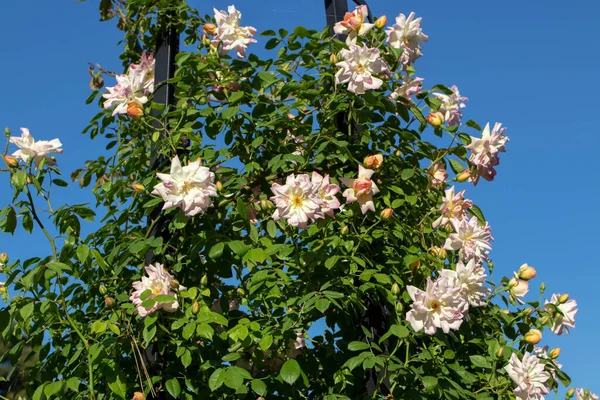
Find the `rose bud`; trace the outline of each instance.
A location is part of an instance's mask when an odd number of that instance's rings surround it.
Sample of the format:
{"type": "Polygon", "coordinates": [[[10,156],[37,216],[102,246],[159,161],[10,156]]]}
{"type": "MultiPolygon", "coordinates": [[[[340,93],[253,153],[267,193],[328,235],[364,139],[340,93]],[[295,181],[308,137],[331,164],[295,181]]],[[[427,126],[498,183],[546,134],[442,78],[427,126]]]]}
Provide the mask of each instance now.
{"type": "Polygon", "coordinates": [[[521,279],[527,281],[536,277],[536,270],[532,267],[526,264],[523,264],[519,269],[517,274],[518,274],[519,279],[521,279]]]}
{"type": "Polygon", "coordinates": [[[383,29],[386,25],[387,21],[387,17],[385,15],[380,17],[375,21],[375,27],[379,29],[383,29]]]}
{"type": "Polygon", "coordinates": [[[536,344],[540,342],[542,338],[542,334],[539,330],[533,329],[532,329],[524,335],[524,341],[529,344],[536,344]]]}
{"type": "Polygon", "coordinates": [[[143,114],[143,106],[140,104],[135,102],[131,102],[128,104],[127,111],[127,115],[133,119],[140,119],[143,114]]]}

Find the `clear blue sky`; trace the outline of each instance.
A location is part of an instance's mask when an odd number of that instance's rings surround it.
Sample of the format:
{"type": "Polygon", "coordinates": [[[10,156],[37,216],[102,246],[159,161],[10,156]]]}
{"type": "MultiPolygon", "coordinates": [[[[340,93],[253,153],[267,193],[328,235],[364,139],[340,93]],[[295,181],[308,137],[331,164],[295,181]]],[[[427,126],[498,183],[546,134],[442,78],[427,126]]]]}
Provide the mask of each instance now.
{"type": "MultiPolygon", "coordinates": [[[[600,350],[596,342],[600,325],[598,287],[600,261],[595,252],[599,247],[597,199],[600,189],[597,177],[597,150],[600,146],[596,105],[600,84],[597,73],[600,60],[597,49],[600,38],[600,3],[590,0],[571,1],[553,0],[508,0],[497,2],[475,0],[414,2],[370,0],[369,5],[375,15],[386,14],[390,22],[398,13],[414,11],[423,18],[423,29],[430,39],[423,49],[424,56],[416,63],[418,75],[424,77],[427,87],[439,83],[458,85],[463,95],[469,97],[464,117],[481,123],[499,121],[508,127],[508,152],[502,155],[497,177],[493,183],[483,182],[476,188],[466,184],[467,195],[481,207],[490,223],[495,240],[492,255],[496,265],[496,281],[527,262],[539,271],[527,300],[538,300],[534,287],[544,280],[548,295],[567,292],[578,302],[577,327],[569,336],[555,337],[547,330],[543,343],[563,348],[560,360],[576,386],[588,386],[600,394],[597,368],[600,350]]],[[[87,69],[89,60],[114,71],[120,68],[117,43],[121,36],[112,23],[98,23],[98,1],[3,1],[0,7],[0,78],[2,93],[0,97],[0,126],[9,126],[16,134],[21,126],[29,127],[35,139],[60,138],[65,149],[58,162],[66,175],[102,152],[101,140],[92,141],[80,133],[97,110],[83,103],[89,94],[87,69]]],[[[240,0],[235,4],[243,13],[243,23],[262,30],[301,25],[320,29],[325,23],[323,0],[240,0]]],[[[0,235],[0,252],[7,251],[13,259],[48,253],[49,248],[40,235],[29,236],[20,232],[13,237],[0,235]]],[[[54,203],[91,201],[91,196],[74,187],[54,194],[54,203]]],[[[231,1],[191,1],[203,13],[212,13],[212,6],[223,10],[231,1]]],[[[6,176],[0,176],[0,207],[11,201],[6,176]]],[[[260,43],[248,50],[255,51],[267,41],[259,37],[260,43]]]]}

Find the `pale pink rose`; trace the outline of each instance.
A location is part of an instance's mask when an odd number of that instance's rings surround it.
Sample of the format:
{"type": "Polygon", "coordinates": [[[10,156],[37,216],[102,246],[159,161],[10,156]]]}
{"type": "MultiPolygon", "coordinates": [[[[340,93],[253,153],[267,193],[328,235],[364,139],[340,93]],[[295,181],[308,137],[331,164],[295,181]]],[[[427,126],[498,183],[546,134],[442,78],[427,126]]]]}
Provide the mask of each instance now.
{"type": "Polygon", "coordinates": [[[431,181],[432,186],[437,187],[443,185],[448,176],[445,168],[445,164],[440,161],[430,166],[428,171],[431,181]]]}
{"type": "MultiPolygon", "coordinates": [[[[561,335],[565,333],[569,334],[569,328],[575,328],[575,314],[578,312],[576,300],[568,300],[564,303],[560,303],[559,300],[560,295],[556,294],[553,294],[550,301],[545,300],[545,304],[553,304],[559,309],[562,315],[558,314],[554,317],[554,322],[551,328],[552,332],[558,335],[561,335]]],[[[546,307],[546,311],[552,312],[552,308],[547,306],[546,307]]]]}
{"type": "Polygon", "coordinates": [[[352,12],[347,12],[342,21],[336,23],[333,28],[335,33],[341,35],[347,35],[346,44],[349,46],[356,43],[358,36],[363,36],[370,32],[374,26],[374,24],[364,22],[368,15],[368,9],[366,5],[360,5],[352,12]]]}
{"type": "Polygon", "coordinates": [[[304,229],[306,229],[309,221],[313,222],[319,218],[324,218],[322,207],[323,200],[307,174],[302,174],[295,176],[292,174],[286,178],[286,184],[282,185],[275,183],[270,187],[274,195],[270,199],[274,202],[277,209],[273,215],[273,219],[277,221],[282,218],[287,220],[290,225],[304,229]]]}
{"type": "Polygon", "coordinates": [[[35,164],[37,168],[44,157],[49,160],[48,154],[54,152],[61,154],[64,151],[61,149],[62,145],[59,139],[55,139],[48,141],[35,141],[27,128],[20,128],[21,132],[21,137],[10,137],[9,142],[20,148],[12,154],[12,156],[28,163],[32,158],[35,164]]]}
{"type": "Polygon", "coordinates": [[[359,203],[362,213],[365,214],[368,210],[375,211],[374,201],[373,203],[372,195],[379,193],[379,190],[376,184],[370,179],[375,170],[366,169],[361,165],[359,165],[358,177],[356,179],[340,178],[341,182],[348,188],[343,193],[343,195],[346,199],[346,204],[357,202],[359,203]]]}
{"type": "Polygon", "coordinates": [[[422,18],[420,17],[415,19],[415,13],[411,12],[407,18],[403,13],[396,17],[396,23],[386,30],[387,38],[390,47],[403,50],[400,60],[402,64],[407,65],[411,64],[422,55],[420,43],[428,41],[428,36],[423,33],[420,26],[422,18]]]}
{"type": "Polygon", "coordinates": [[[510,139],[504,135],[506,128],[501,128],[501,123],[496,123],[490,134],[489,122],[483,130],[481,138],[471,137],[471,143],[466,148],[472,153],[469,159],[472,165],[476,165],[477,173],[469,180],[477,184],[480,176],[488,181],[492,181],[497,173],[494,167],[499,164],[499,152],[506,152],[505,145],[510,139]]]}
{"type": "Polygon", "coordinates": [[[364,94],[366,90],[377,89],[382,86],[383,81],[375,76],[377,74],[389,76],[390,72],[387,64],[381,57],[378,49],[374,48],[369,48],[364,45],[362,47],[355,45],[351,45],[349,50],[343,49],[340,53],[344,61],[336,63],[336,66],[340,67],[335,76],[335,80],[336,86],[348,82],[348,90],[357,94],[364,94]]]}
{"type": "Polygon", "coordinates": [[[450,329],[458,330],[463,321],[464,316],[468,309],[468,303],[465,296],[461,293],[461,289],[452,286],[446,277],[441,277],[434,281],[428,276],[425,291],[413,286],[407,286],[408,293],[413,301],[411,305],[411,310],[407,312],[406,319],[411,325],[413,329],[417,332],[423,329],[425,333],[431,335],[435,334],[437,328],[441,328],[444,333],[448,333],[450,329]]]}
{"type": "Polygon", "coordinates": [[[528,281],[520,279],[515,271],[513,278],[509,280],[509,289],[510,297],[515,300],[520,304],[524,304],[524,301],[519,298],[524,297],[529,291],[528,285],[529,285],[528,281]]]}
{"type": "Polygon", "coordinates": [[[178,207],[184,212],[186,216],[191,216],[204,213],[212,204],[210,197],[217,197],[217,189],[214,182],[215,176],[207,167],[200,166],[200,161],[193,162],[186,166],[182,166],[179,159],[176,155],[172,161],[170,174],[157,173],[157,176],[162,182],[155,186],[152,194],[160,195],[165,202],[162,210],[178,207]]]}
{"type": "Polygon", "coordinates": [[[575,390],[576,396],[576,400],[598,400],[599,398],[598,396],[588,390],[582,389],[583,388],[579,388],[575,390]]]}
{"type": "Polygon", "coordinates": [[[456,194],[455,193],[455,187],[453,186],[445,191],[445,196],[442,201],[443,201],[441,208],[442,215],[431,225],[434,228],[442,227],[449,223],[451,219],[456,219],[461,220],[467,217],[466,210],[472,207],[472,201],[464,198],[465,189],[456,194]]]}
{"type": "Polygon", "coordinates": [[[403,84],[392,92],[390,96],[392,100],[402,101],[403,103],[408,104],[412,103],[412,96],[421,93],[422,87],[422,83],[425,79],[417,77],[411,78],[407,73],[403,77],[403,84]]]}
{"type": "Polygon", "coordinates": [[[222,45],[221,50],[221,54],[225,54],[231,50],[235,50],[237,57],[241,59],[245,57],[246,53],[246,49],[250,43],[258,42],[252,38],[256,33],[256,29],[250,26],[240,27],[241,13],[236,10],[235,6],[229,6],[227,11],[214,9],[214,14],[217,26],[214,38],[212,42],[215,46],[222,45]]]}
{"type": "Polygon", "coordinates": [[[451,219],[452,226],[454,227],[455,233],[450,234],[443,247],[447,250],[459,250],[459,255],[463,261],[467,261],[474,258],[478,261],[482,259],[488,261],[488,253],[491,248],[490,241],[494,241],[491,235],[491,228],[487,223],[483,226],[480,225],[476,217],[464,218],[460,220],[456,219],[451,219]]]}
{"type": "Polygon", "coordinates": [[[513,353],[505,370],[516,386],[513,392],[518,400],[544,400],[543,394],[549,394],[549,389],[545,382],[551,377],[545,370],[544,366],[535,355],[529,353],[525,353],[521,362],[515,353],[513,353]]]}
{"type": "MultiPolygon", "coordinates": [[[[102,94],[105,99],[104,106],[105,110],[114,107],[112,115],[121,114],[126,114],[129,104],[136,104],[141,106],[148,101],[147,95],[150,84],[146,79],[146,72],[139,69],[130,69],[127,74],[116,75],[117,85],[113,87],[106,87],[108,94],[102,94]]],[[[153,86],[153,77],[152,79],[152,88],[153,86]]]]}
{"type": "MultiPolygon", "coordinates": [[[[176,293],[172,289],[171,282],[175,277],[164,269],[163,264],[158,264],[145,266],[145,270],[148,276],[143,276],[140,281],[134,282],[132,285],[135,290],[129,299],[137,308],[137,313],[143,317],[161,308],[168,312],[174,312],[179,306],[176,293]],[[143,302],[139,296],[147,290],[151,290],[148,299],[154,298],[158,295],[166,295],[171,296],[175,299],[169,303],[162,303],[155,302],[153,306],[146,308],[142,305],[143,302]]],[[[180,290],[184,288],[180,286],[180,290]]]]}
{"type": "Polygon", "coordinates": [[[457,87],[454,85],[451,89],[453,93],[449,95],[442,93],[433,93],[431,94],[441,101],[441,105],[438,111],[439,112],[444,115],[444,121],[447,122],[448,126],[454,126],[452,125],[460,126],[462,115],[461,109],[467,106],[463,102],[468,100],[468,98],[461,96],[457,87]]]}
{"type": "Polygon", "coordinates": [[[311,182],[314,188],[322,200],[321,207],[321,211],[329,216],[334,217],[334,210],[339,209],[341,204],[335,195],[340,191],[340,186],[330,183],[330,179],[329,175],[321,176],[318,172],[313,172],[311,182]]]}
{"type": "Polygon", "coordinates": [[[131,63],[128,70],[139,72],[142,77],[143,75],[143,86],[146,94],[151,94],[154,90],[155,68],[155,60],[152,54],[147,54],[146,51],[143,51],[141,57],[140,64],[131,63]]]}
{"type": "Polygon", "coordinates": [[[484,306],[486,303],[485,298],[491,294],[491,290],[484,286],[487,278],[484,268],[473,259],[470,259],[466,265],[460,260],[456,265],[456,271],[448,269],[441,269],[440,274],[448,279],[449,285],[460,289],[461,293],[466,296],[468,301],[471,306],[484,306]]]}

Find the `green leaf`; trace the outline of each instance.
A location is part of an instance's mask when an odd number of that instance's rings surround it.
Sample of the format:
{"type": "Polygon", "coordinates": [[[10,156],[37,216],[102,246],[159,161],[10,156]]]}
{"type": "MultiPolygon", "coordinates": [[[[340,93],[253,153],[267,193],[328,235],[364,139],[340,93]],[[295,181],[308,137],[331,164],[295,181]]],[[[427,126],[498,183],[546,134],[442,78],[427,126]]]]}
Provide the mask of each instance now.
{"type": "Polygon", "coordinates": [[[21,316],[24,320],[27,320],[32,314],[34,310],[34,304],[33,302],[29,302],[20,308],[19,312],[21,316]]]}
{"type": "Polygon", "coordinates": [[[316,301],[315,305],[317,309],[318,310],[322,313],[324,313],[328,309],[330,305],[330,301],[328,299],[324,298],[321,298],[316,301]]]}
{"type": "Polygon", "coordinates": [[[269,219],[269,220],[267,223],[267,233],[268,233],[270,237],[275,238],[276,236],[277,230],[275,222],[273,220],[269,219]]]}
{"type": "Polygon", "coordinates": [[[80,244],[77,248],[77,258],[78,258],[80,262],[84,263],[87,259],[89,255],[90,251],[90,249],[88,245],[84,244],[80,244]]]}
{"type": "Polygon", "coordinates": [[[325,262],[325,267],[328,269],[330,269],[336,264],[340,257],[338,256],[331,256],[333,257],[329,257],[325,262]]]}
{"type": "Polygon", "coordinates": [[[33,229],[33,219],[31,213],[27,212],[23,215],[22,225],[26,232],[31,233],[33,229]]]}
{"type": "Polygon", "coordinates": [[[252,390],[260,396],[264,396],[263,397],[267,395],[267,387],[265,383],[261,380],[257,379],[253,379],[251,383],[251,386],[252,390]]]}
{"type": "Polygon", "coordinates": [[[465,170],[466,168],[463,164],[458,161],[454,159],[450,159],[449,161],[451,168],[455,174],[457,174],[465,170]]]}
{"type": "Polygon", "coordinates": [[[173,221],[173,226],[177,229],[182,229],[187,225],[189,218],[181,211],[179,211],[173,221]]]}
{"type": "Polygon", "coordinates": [[[368,343],[358,341],[354,341],[349,343],[348,348],[351,351],[359,351],[369,349],[370,347],[368,343]]]}
{"type": "Polygon", "coordinates": [[[215,370],[211,375],[209,379],[209,388],[213,391],[217,390],[223,384],[225,376],[225,369],[219,369],[215,370]]]}
{"type": "Polygon", "coordinates": [[[257,74],[258,78],[262,81],[261,88],[265,89],[275,82],[277,81],[277,80],[274,75],[270,72],[262,71],[257,74]]]}
{"type": "Polygon", "coordinates": [[[185,339],[189,339],[194,333],[196,329],[196,324],[195,322],[191,322],[187,324],[183,330],[182,335],[184,338],[185,339]]]}
{"type": "Polygon", "coordinates": [[[248,246],[241,241],[232,241],[227,244],[230,248],[237,256],[242,257],[247,253],[250,248],[250,246],[248,246]]]}
{"type": "Polygon", "coordinates": [[[244,381],[245,374],[240,371],[247,373],[248,372],[239,367],[230,367],[225,370],[224,378],[224,382],[226,386],[230,388],[235,390],[242,386],[244,381]]]}
{"type": "Polygon", "coordinates": [[[26,180],[26,172],[24,171],[19,171],[12,174],[12,175],[10,180],[12,185],[19,191],[23,190],[26,180]]]}
{"type": "Polygon", "coordinates": [[[190,351],[191,350],[186,349],[180,359],[181,359],[182,364],[186,369],[192,362],[192,355],[190,351]]]}
{"type": "Polygon", "coordinates": [[[395,324],[390,327],[390,331],[396,336],[399,338],[404,338],[408,336],[409,334],[409,330],[404,326],[395,324]]]}
{"type": "Polygon", "coordinates": [[[263,350],[265,351],[269,349],[273,342],[273,338],[271,335],[267,334],[268,335],[263,336],[260,341],[259,343],[259,347],[263,350]]]}
{"type": "Polygon", "coordinates": [[[466,126],[472,127],[478,131],[482,131],[482,130],[481,126],[476,123],[476,122],[472,120],[468,120],[466,123],[466,126]]]}
{"type": "Polygon", "coordinates": [[[425,376],[422,378],[423,384],[424,386],[426,391],[431,391],[437,387],[438,383],[438,379],[434,377],[430,376],[425,376]]]}
{"type": "Polygon", "coordinates": [[[484,368],[492,368],[492,367],[488,360],[484,357],[480,355],[473,355],[469,357],[473,365],[477,367],[484,368]]]}
{"type": "Polygon", "coordinates": [[[240,100],[244,97],[244,92],[240,91],[236,91],[238,92],[233,92],[229,95],[228,100],[229,103],[231,104],[235,103],[240,100]]]}
{"type": "Polygon", "coordinates": [[[196,329],[196,334],[200,337],[210,340],[212,340],[214,333],[214,329],[209,324],[205,323],[199,323],[196,329]]]}
{"type": "Polygon", "coordinates": [[[288,359],[283,365],[280,371],[280,376],[283,380],[291,385],[298,379],[301,373],[301,369],[299,363],[294,359],[288,359]]]}
{"type": "Polygon", "coordinates": [[[214,260],[218,260],[222,256],[225,244],[222,242],[220,242],[211,247],[211,248],[209,252],[209,258],[210,258],[214,260]]]}
{"type": "Polygon", "coordinates": [[[265,262],[268,257],[267,253],[262,249],[258,248],[257,248],[250,250],[243,258],[254,262],[258,264],[265,262]]]}
{"type": "Polygon", "coordinates": [[[166,382],[166,388],[170,395],[175,398],[178,398],[179,394],[180,394],[181,390],[180,384],[176,378],[172,378],[166,382]]]}
{"type": "Polygon", "coordinates": [[[12,207],[8,207],[6,213],[6,221],[3,227],[3,231],[6,232],[13,234],[16,228],[17,223],[17,219],[15,209],[12,207]]]}
{"type": "Polygon", "coordinates": [[[481,210],[478,206],[474,205],[473,204],[469,210],[468,208],[468,212],[472,215],[476,217],[480,225],[484,225],[486,220],[481,210]]]}
{"type": "Polygon", "coordinates": [[[49,384],[44,387],[44,394],[50,399],[52,399],[54,395],[55,395],[61,391],[63,387],[64,382],[60,381],[56,381],[58,382],[53,382],[49,384]]]}
{"type": "Polygon", "coordinates": [[[407,180],[413,177],[415,173],[416,172],[412,169],[403,169],[401,173],[401,177],[403,180],[407,180]]]}
{"type": "Polygon", "coordinates": [[[124,378],[116,374],[114,375],[108,376],[108,385],[112,392],[118,396],[123,399],[127,398],[127,387],[124,378]]]}
{"type": "Polygon", "coordinates": [[[239,107],[237,106],[229,106],[228,108],[223,111],[221,115],[223,119],[228,120],[232,118],[238,114],[239,112],[239,107]]]}
{"type": "Polygon", "coordinates": [[[68,388],[78,393],[80,381],[79,378],[75,377],[69,378],[66,382],[68,388]]]}

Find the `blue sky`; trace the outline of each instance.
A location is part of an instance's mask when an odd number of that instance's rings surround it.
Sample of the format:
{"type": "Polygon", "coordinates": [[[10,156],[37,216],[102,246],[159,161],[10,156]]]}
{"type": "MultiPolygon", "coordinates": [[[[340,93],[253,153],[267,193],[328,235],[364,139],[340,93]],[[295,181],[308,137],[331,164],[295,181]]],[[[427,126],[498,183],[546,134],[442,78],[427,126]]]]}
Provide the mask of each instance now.
{"type": "MultiPolygon", "coordinates": [[[[425,78],[425,85],[456,84],[469,99],[464,115],[481,123],[501,121],[511,140],[502,156],[496,180],[492,183],[482,182],[476,189],[466,183],[467,195],[482,208],[491,226],[495,241],[492,257],[496,265],[496,281],[527,262],[539,271],[527,300],[537,300],[536,286],[543,281],[546,285],[548,298],[552,293],[568,293],[578,302],[577,327],[569,336],[555,337],[548,330],[542,343],[563,348],[560,360],[576,386],[587,386],[600,394],[597,372],[600,348],[594,344],[600,324],[597,293],[600,263],[595,253],[600,239],[596,201],[600,188],[596,175],[599,142],[596,101],[600,88],[597,72],[600,60],[596,50],[600,37],[599,5],[591,0],[572,1],[546,0],[483,2],[479,0],[411,2],[369,0],[374,15],[386,14],[391,22],[397,13],[414,11],[423,18],[423,29],[430,39],[423,49],[424,56],[416,63],[417,75],[425,78]]],[[[58,159],[65,176],[102,152],[99,140],[93,141],[80,133],[97,110],[84,104],[89,92],[88,61],[112,70],[120,69],[117,43],[121,36],[112,23],[98,23],[97,2],[23,0],[1,3],[0,8],[0,81],[3,87],[0,102],[0,126],[9,126],[16,134],[21,126],[29,127],[34,138],[47,140],[57,137],[63,142],[64,154],[58,159]]],[[[236,5],[243,13],[243,23],[262,30],[300,25],[320,29],[325,23],[323,0],[259,0],[239,0],[236,5]]],[[[49,248],[40,235],[29,236],[20,232],[13,237],[0,235],[0,252],[7,251],[13,259],[48,253],[49,248]]],[[[90,194],[74,187],[54,193],[55,204],[91,201],[90,194]]],[[[196,0],[190,2],[204,13],[212,13],[212,6],[223,9],[232,2],[196,0]]],[[[8,204],[13,196],[4,189],[0,193],[0,207],[8,204]]],[[[259,38],[260,43],[249,49],[256,52],[267,40],[259,38]]],[[[0,176],[0,187],[7,188],[7,176],[0,176]]]]}

